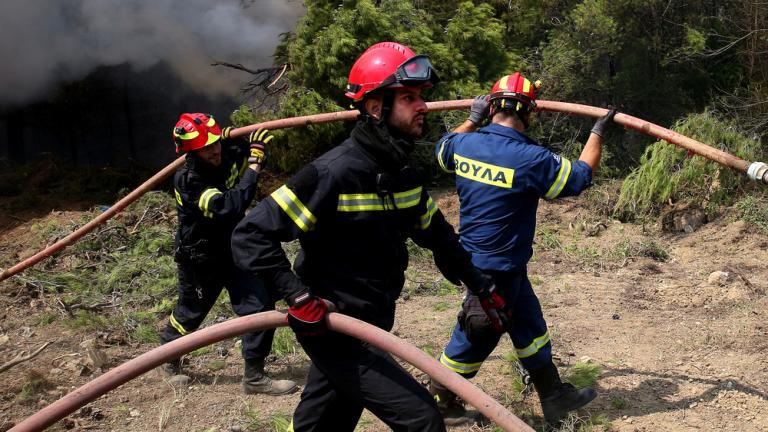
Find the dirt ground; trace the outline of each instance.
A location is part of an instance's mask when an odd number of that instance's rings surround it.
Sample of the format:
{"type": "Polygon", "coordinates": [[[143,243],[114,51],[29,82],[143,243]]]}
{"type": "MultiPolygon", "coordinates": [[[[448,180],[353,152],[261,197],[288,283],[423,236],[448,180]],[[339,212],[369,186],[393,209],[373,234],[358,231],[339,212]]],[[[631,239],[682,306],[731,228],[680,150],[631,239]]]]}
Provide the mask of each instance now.
{"type": "MultiPolygon", "coordinates": [[[[565,375],[576,362],[598,365],[602,372],[597,380],[598,398],[561,430],[662,431],[768,431],[768,357],[767,237],[752,226],[724,215],[689,234],[662,232],[657,224],[633,225],[598,217],[584,199],[541,204],[536,253],[528,271],[541,301],[550,329],[556,361],[565,375]],[[717,281],[707,281],[714,271],[727,272],[717,281]]],[[[54,426],[51,430],[151,431],[204,431],[273,430],[286,423],[299,398],[299,393],[281,397],[245,396],[240,389],[241,358],[232,341],[226,341],[210,354],[186,357],[193,380],[187,388],[174,388],[154,372],[128,383],[54,426]],[[220,367],[215,370],[209,366],[216,359],[220,367]]],[[[146,351],[150,346],[132,344],[101,332],[83,334],[54,323],[42,325],[51,303],[17,283],[0,284],[0,363],[10,360],[20,349],[33,350],[47,341],[55,342],[35,358],[0,374],[0,431],[5,429],[101,373],[97,365],[106,370],[146,351]],[[40,375],[42,383],[30,392],[29,378],[40,375]]],[[[394,333],[437,357],[448,338],[462,294],[429,292],[400,298],[394,333]]],[[[538,430],[544,430],[535,394],[519,395],[511,384],[514,374],[504,355],[514,350],[506,339],[486,362],[474,382],[538,430]]],[[[17,261],[31,221],[0,233],[0,262],[7,265],[17,261]]],[[[277,358],[267,368],[276,377],[291,377],[303,384],[308,361],[299,353],[277,358]]],[[[453,223],[458,222],[455,196],[445,195],[437,201],[453,223]]],[[[367,412],[357,429],[361,431],[382,431],[387,428],[367,412]]],[[[475,426],[471,430],[494,430],[475,426]]]]}

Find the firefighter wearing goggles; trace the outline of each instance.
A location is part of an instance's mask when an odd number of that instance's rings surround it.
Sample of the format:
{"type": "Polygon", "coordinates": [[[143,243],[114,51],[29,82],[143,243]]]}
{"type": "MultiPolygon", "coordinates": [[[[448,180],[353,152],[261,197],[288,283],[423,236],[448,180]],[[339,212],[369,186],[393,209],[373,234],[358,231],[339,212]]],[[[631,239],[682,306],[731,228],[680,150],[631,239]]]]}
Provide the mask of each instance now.
{"type": "Polygon", "coordinates": [[[426,56],[418,56],[406,46],[387,41],[368,48],[352,66],[345,94],[362,112],[350,138],[306,166],[260,204],[238,225],[233,236],[233,253],[239,267],[264,277],[268,284],[274,286],[289,305],[288,322],[312,362],[305,389],[293,417],[292,431],[353,431],[364,408],[369,410],[394,430],[423,431],[444,431],[445,425],[430,394],[384,352],[346,336],[326,332],[326,316],[330,307],[389,331],[394,323],[395,303],[405,283],[404,272],[408,264],[407,238],[433,251],[437,265],[453,283],[463,282],[474,290],[488,289],[489,280],[471,265],[469,254],[459,245],[457,236],[426,190],[419,172],[408,166],[408,156],[423,128],[426,106],[420,91],[437,83],[437,75],[426,56]],[[295,274],[280,244],[295,239],[299,239],[302,249],[295,262],[295,274]]]}

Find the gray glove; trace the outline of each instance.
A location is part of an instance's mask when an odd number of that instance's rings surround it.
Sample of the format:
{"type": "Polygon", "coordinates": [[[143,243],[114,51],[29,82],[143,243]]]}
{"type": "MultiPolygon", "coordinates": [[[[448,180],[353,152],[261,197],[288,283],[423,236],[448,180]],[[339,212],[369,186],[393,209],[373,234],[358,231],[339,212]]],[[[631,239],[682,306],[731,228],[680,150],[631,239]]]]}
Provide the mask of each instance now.
{"type": "Polygon", "coordinates": [[[468,120],[477,125],[481,124],[487,117],[489,113],[490,105],[489,95],[480,95],[475,98],[470,109],[470,114],[468,120]]]}
{"type": "Polygon", "coordinates": [[[617,112],[615,108],[610,108],[609,112],[604,116],[598,119],[591,130],[591,132],[601,137],[602,138],[604,134],[606,129],[614,124],[614,117],[617,112]]]}

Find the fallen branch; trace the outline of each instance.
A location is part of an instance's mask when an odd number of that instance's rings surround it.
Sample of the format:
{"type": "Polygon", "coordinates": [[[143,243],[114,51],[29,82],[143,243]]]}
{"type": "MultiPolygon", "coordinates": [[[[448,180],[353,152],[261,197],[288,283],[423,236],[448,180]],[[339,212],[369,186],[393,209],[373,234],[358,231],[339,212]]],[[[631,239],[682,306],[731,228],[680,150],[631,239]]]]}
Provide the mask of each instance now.
{"type": "Polygon", "coordinates": [[[11,360],[0,366],[0,373],[1,373],[19,364],[27,361],[37,356],[41,352],[48,346],[53,343],[49,341],[44,344],[32,353],[25,355],[26,350],[21,352],[15,357],[11,360]]]}
{"type": "Polygon", "coordinates": [[[79,310],[85,310],[91,312],[98,311],[103,308],[113,308],[119,306],[112,303],[104,302],[100,303],[96,303],[89,305],[81,303],[69,304],[64,301],[58,298],[57,301],[61,307],[66,313],[70,318],[74,318],[74,311],[79,310]]]}

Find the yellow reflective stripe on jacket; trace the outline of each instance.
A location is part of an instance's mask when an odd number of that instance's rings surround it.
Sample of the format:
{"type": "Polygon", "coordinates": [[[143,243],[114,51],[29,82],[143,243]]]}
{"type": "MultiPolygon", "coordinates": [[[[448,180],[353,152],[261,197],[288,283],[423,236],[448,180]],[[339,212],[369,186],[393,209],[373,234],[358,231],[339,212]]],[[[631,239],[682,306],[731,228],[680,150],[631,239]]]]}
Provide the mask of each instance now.
{"type": "Polygon", "coordinates": [[[209,210],[209,206],[211,199],[217,195],[221,195],[222,193],[221,191],[215,188],[209,188],[204,191],[201,195],[198,202],[198,206],[202,211],[204,216],[209,218],[213,218],[213,213],[209,210]]]}
{"type": "Polygon", "coordinates": [[[538,352],[540,348],[544,346],[551,341],[547,330],[545,334],[533,340],[533,342],[528,346],[522,349],[516,349],[516,352],[519,359],[530,357],[534,355],[538,352]]]}
{"type": "Polygon", "coordinates": [[[455,361],[451,359],[443,352],[440,358],[440,363],[447,367],[449,369],[457,373],[462,374],[469,374],[477,372],[480,368],[483,362],[473,363],[463,363],[455,361]]]}
{"type": "Polygon", "coordinates": [[[175,318],[172,313],[170,316],[170,322],[171,326],[175,329],[183,336],[189,333],[175,318]]]}
{"type": "Polygon", "coordinates": [[[444,161],[444,157],[443,152],[445,148],[445,145],[448,139],[446,139],[441,142],[439,150],[437,160],[438,158],[438,163],[442,170],[448,173],[452,173],[456,171],[455,170],[451,170],[447,168],[444,161]]]}
{"type": "Polygon", "coordinates": [[[561,158],[561,166],[556,178],[555,182],[554,182],[545,196],[546,199],[554,199],[560,194],[568,180],[571,170],[571,162],[565,158],[561,158]]]}
{"type": "Polygon", "coordinates": [[[234,186],[240,175],[240,171],[237,165],[237,163],[233,163],[230,169],[230,175],[227,180],[225,184],[228,189],[230,189],[234,186]]]}
{"type": "Polygon", "coordinates": [[[423,229],[427,229],[431,224],[432,216],[437,212],[438,208],[430,196],[427,201],[426,206],[426,211],[420,218],[420,222],[417,228],[423,229]]]}
{"type": "Polygon", "coordinates": [[[177,200],[178,205],[183,207],[183,202],[180,193],[179,194],[178,190],[174,189],[175,196],[176,202],[177,200]]]}
{"type": "Polygon", "coordinates": [[[375,193],[339,194],[337,210],[343,212],[370,211],[375,211],[401,209],[417,206],[420,201],[422,192],[422,186],[406,191],[393,193],[392,197],[386,196],[381,196],[375,193]],[[394,204],[391,202],[394,197],[394,204]]]}
{"type": "Polygon", "coordinates": [[[294,423],[292,418],[291,421],[286,430],[286,432],[294,432],[294,423]]]}
{"type": "Polygon", "coordinates": [[[302,231],[307,232],[313,227],[317,220],[315,216],[311,212],[285,184],[270,195],[283,210],[294,222],[302,231]]]}

